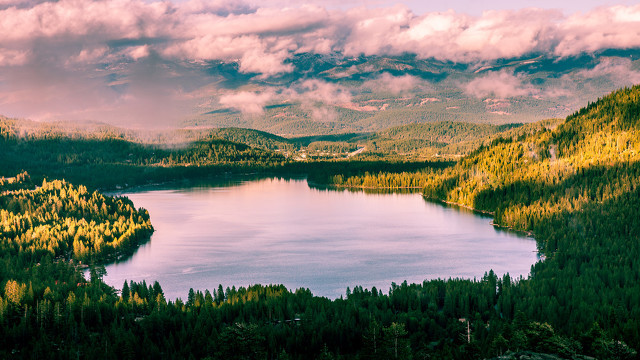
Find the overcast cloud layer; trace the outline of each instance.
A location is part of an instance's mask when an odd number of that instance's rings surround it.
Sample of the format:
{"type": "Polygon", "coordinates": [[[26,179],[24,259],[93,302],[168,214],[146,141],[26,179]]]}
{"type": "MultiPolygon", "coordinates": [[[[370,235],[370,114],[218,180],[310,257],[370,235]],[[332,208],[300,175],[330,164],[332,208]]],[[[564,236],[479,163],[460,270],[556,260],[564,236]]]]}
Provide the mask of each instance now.
{"type": "MultiPolygon", "coordinates": [[[[502,58],[511,58],[536,53],[562,57],[605,49],[622,49],[640,47],[640,5],[599,8],[589,12],[566,16],[560,12],[533,8],[516,11],[489,11],[475,17],[451,11],[417,15],[401,4],[390,8],[331,10],[315,4],[284,8],[255,7],[241,2],[193,0],[181,3],[122,0],[97,1],[63,0],[57,2],[0,0],[0,113],[16,116],[53,117],[59,114],[76,118],[91,118],[101,112],[113,117],[139,116],[153,112],[156,118],[174,118],[181,109],[193,107],[190,91],[207,81],[188,71],[205,61],[237,62],[240,72],[260,78],[291,72],[294,68],[287,60],[297,53],[331,54],[337,52],[345,56],[417,54],[421,58],[480,63],[502,58]],[[169,64],[181,64],[179,72],[169,64]]],[[[494,80],[504,84],[504,92],[531,94],[532,90],[518,84],[518,78],[506,73],[496,73],[467,86],[466,91],[475,95],[487,93],[486,80],[494,80]]],[[[295,89],[288,90],[293,97],[305,90],[318,97],[337,94],[340,102],[348,98],[348,92],[317,83],[298,83],[295,89]]],[[[227,95],[219,101],[233,107],[248,101],[262,104],[271,96],[247,92],[227,95]]],[[[393,82],[396,91],[417,86],[415,79],[407,77],[393,82]]],[[[621,64],[604,64],[612,71],[621,64]]],[[[260,113],[261,105],[246,112],[260,113]]],[[[499,97],[501,89],[492,90],[499,97]]]]}

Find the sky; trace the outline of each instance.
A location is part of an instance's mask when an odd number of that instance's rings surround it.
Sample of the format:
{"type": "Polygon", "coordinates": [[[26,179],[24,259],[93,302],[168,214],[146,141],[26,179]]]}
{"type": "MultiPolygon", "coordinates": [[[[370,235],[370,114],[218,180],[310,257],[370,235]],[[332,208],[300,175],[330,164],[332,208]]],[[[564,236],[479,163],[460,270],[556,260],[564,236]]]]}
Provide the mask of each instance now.
{"type": "MultiPolygon", "coordinates": [[[[0,0],[0,114],[39,120],[66,119],[98,120],[124,124],[146,119],[168,125],[190,108],[207,85],[214,102],[237,101],[244,93],[218,96],[212,79],[203,78],[202,66],[208,62],[237,63],[240,72],[261,79],[294,71],[288,60],[300,53],[359,55],[395,55],[410,52],[420,57],[467,63],[481,63],[539,53],[557,57],[565,57],[602,50],[640,47],[640,5],[630,1],[496,1],[469,1],[457,0],[445,2],[409,1],[403,4],[380,1],[310,1],[270,0],[266,1],[190,0],[171,2],[136,0],[89,1],[85,0],[0,0]]],[[[322,95],[323,83],[297,84],[292,94],[308,91],[322,95]]],[[[262,94],[253,94],[259,101],[262,94]]]]}

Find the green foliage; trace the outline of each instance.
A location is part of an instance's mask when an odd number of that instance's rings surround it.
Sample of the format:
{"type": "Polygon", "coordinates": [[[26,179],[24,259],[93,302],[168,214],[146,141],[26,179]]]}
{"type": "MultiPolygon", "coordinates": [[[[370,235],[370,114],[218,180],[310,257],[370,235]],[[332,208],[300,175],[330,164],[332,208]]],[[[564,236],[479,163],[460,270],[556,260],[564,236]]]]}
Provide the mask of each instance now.
{"type": "Polygon", "coordinates": [[[217,137],[228,141],[245,144],[253,147],[272,150],[279,149],[289,149],[293,148],[292,142],[288,139],[269,133],[257,130],[236,128],[222,128],[210,130],[209,135],[217,137]]]}
{"type": "Polygon", "coordinates": [[[483,124],[478,124],[459,122],[442,121],[440,122],[418,123],[400,126],[377,132],[368,138],[368,145],[374,151],[405,153],[421,152],[426,153],[433,153],[446,151],[445,147],[450,144],[465,143],[470,143],[466,146],[478,145],[478,141],[497,133],[522,126],[522,124],[509,124],[500,126],[483,124]]]}
{"type": "Polygon", "coordinates": [[[76,187],[64,181],[57,180],[45,182],[34,189],[24,189],[4,191],[0,197],[0,253],[12,256],[30,256],[35,262],[47,255],[54,257],[72,257],[78,260],[102,260],[133,252],[138,244],[148,239],[153,229],[150,222],[148,212],[143,209],[136,210],[130,200],[120,197],[116,198],[105,196],[97,192],[89,192],[83,185],[76,187]]]}
{"type": "MultiPolygon", "coordinates": [[[[571,116],[555,128],[539,127],[536,132],[496,139],[461,159],[455,167],[404,174],[380,173],[376,175],[333,178],[335,182],[352,186],[395,186],[389,179],[403,179],[400,183],[408,184],[415,178],[421,179],[426,197],[470,207],[494,214],[494,224],[534,234],[545,260],[533,265],[530,279],[523,279],[512,285],[505,281],[498,297],[497,308],[507,320],[519,311],[534,321],[532,327],[511,333],[515,343],[530,350],[551,352],[565,355],[580,350],[576,344],[548,331],[549,325],[565,336],[578,337],[595,322],[601,324],[607,334],[602,342],[610,345],[592,348],[580,343],[586,353],[615,359],[613,344],[620,344],[619,349],[640,347],[640,313],[637,305],[640,301],[640,264],[637,260],[640,256],[640,121],[640,86],[613,93],[571,116]]],[[[492,340],[494,351],[505,345],[501,338],[496,337],[492,340]]],[[[503,339],[509,339],[509,331],[501,334],[503,339]]],[[[636,350],[619,350],[631,355],[636,350]]]]}
{"type": "Polygon", "coordinates": [[[388,188],[392,189],[405,188],[422,188],[427,174],[431,174],[434,169],[443,169],[453,165],[450,161],[400,161],[378,160],[363,160],[359,159],[348,161],[337,161],[315,162],[306,164],[304,169],[307,173],[309,182],[320,185],[328,184],[338,186],[369,188],[388,188]]]}
{"type": "MultiPolygon", "coordinates": [[[[186,302],[166,300],[160,284],[126,283],[120,295],[100,280],[102,268],[94,266],[90,271],[96,275],[89,283],[74,265],[55,256],[102,259],[127,249],[116,241],[133,228],[147,236],[150,229],[148,216],[125,199],[108,197],[55,179],[35,189],[26,174],[1,180],[0,325],[0,358],[217,358],[300,359],[486,358],[506,354],[552,353],[564,358],[575,358],[582,354],[605,359],[634,359],[640,346],[640,262],[640,132],[638,115],[640,86],[612,94],[573,115],[556,127],[543,124],[510,129],[455,163],[361,161],[309,163],[291,169],[310,171],[310,180],[354,186],[397,187],[413,184],[424,187],[424,195],[493,213],[495,224],[534,233],[545,260],[534,264],[529,278],[512,279],[507,273],[500,279],[490,270],[480,279],[439,279],[416,284],[392,284],[388,292],[356,286],[345,297],[334,300],[313,296],[308,289],[289,290],[282,285],[219,288],[212,292],[189,291],[186,302]],[[75,237],[81,228],[85,235],[76,244],[75,237]],[[122,229],[114,225],[122,218],[122,229]]],[[[216,151],[216,144],[205,141],[193,145],[189,150],[166,150],[169,156],[156,157],[172,163],[207,161],[208,150],[216,151]]],[[[244,147],[234,146],[237,152],[223,145],[230,162],[241,162],[244,147]]],[[[11,132],[4,140],[15,145],[11,132]]]]}
{"type": "Polygon", "coordinates": [[[176,145],[143,144],[109,132],[86,132],[67,134],[55,128],[33,126],[27,130],[22,130],[29,122],[0,118],[0,128],[6,136],[0,137],[0,146],[3,150],[3,155],[0,159],[0,168],[7,173],[18,173],[26,170],[35,178],[40,179],[44,177],[63,178],[92,187],[114,188],[116,184],[122,186],[173,180],[188,177],[207,176],[213,174],[222,174],[232,170],[250,172],[281,165],[285,160],[284,156],[274,152],[253,148],[247,145],[211,137],[176,145]]]}

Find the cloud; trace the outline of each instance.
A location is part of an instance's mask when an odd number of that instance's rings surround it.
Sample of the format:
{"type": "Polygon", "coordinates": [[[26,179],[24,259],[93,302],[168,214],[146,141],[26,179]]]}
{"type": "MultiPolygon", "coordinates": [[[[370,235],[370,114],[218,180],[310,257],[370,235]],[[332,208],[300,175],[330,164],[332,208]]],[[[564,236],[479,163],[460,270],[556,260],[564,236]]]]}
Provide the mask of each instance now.
{"type": "Polygon", "coordinates": [[[587,101],[592,101],[594,96],[600,96],[608,92],[613,91],[622,87],[635,85],[640,83],[640,71],[634,68],[634,64],[629,58],[613,57],[600,57],[598,62],[594,67],[573,72],[562,76],[554,80],[550,80],[548,84],[538,93],[534,96],[544,98],[558,98],[563,97],[563,103],[577,107],[582,106],[587,101]],[[585,92],[594,94],[586,98],[580,99],[577,103],[567,104],[567,101],[576,100],[576,94],[585,92]]]}
{"type": "Polygon", "coordinates": [[[0,48],[0,66],[17,66],[21,65],[25,63],[28,57],[28,52],[24,51],[0,48]]]}
{"type": "Polygon", "coordinates": [[[178,10],[185,14],[213,14],[221,17],[225,17],[231,15],[248,14],[256,12],[256,8],[242,1],[214,0],[190,0],[184,2],[179,6],[178,10]]]}
{"type": "Polygon", "coordinates": [[[309,103],[320,102],[326,104],[339,104],[351,102],[351,94],[349,90],[343,86],[315,79],[309,79],[295,84],[286,92],[284,94],[288,99],[305,103],[309,103]]]}
{"type": "Polygon", "coordinates": [[[169,34],[173,28],[172,23],[175,19],[169,14],[173,11],[170,3],[160,2],[145,3],[140,1],[128,0],[100,1],[84,1],[62,0],[58,2],[36,3],[33,7],[27,8],[10,7],[0,12],[0,43],[6,43],[24,46],[35,40],[48,39],[63,42],[77,41],[84,43],[126,38],[149,38],[169,34]]]}
{"type": "Polygon", "coordinates": [[[240,111],[246,115],[259,115],[263,113],[265,105],[274,98],[274,92],[259,92],[239,91],[241,92],[227,94],[220,96],[219,102],[222,106],[226,106],[240,111]]]}
{"type": "Polygon", "coordinates": [[[556,40],[556,21],[562,16],[560,12],[537,9],[527,9],[516,11],[488,11],[478,18],[453,12],[429,13],[418,16],[402,6],[398,6],[390,9],[376,9],[353,16],[354,25],[344,45],[345,53],[352,55],[364,54],[368,55],[414,53],[423,58],[434,58],[443,60],[464,61],[488,60],[506,57],[515,57],[534,52],[547,50],[553,47],[556,40]]]}
{"type": "Polygon", "coordinates": [[[285,49],[277,52],[271,53],[258,49],[252,49],[245,52],[242,56],[239,62],[240,64],[239,71],[247,73],[259,73],[261,78],[265,78],[272,75],[291,72],[294,67],[290,64],[284,64],[283,61],[288,58],[288,54],[285,49]]]}
{"type": "Polygon", "coordinates": [[[598,50],[611,48],[620,49],[632,48],[640,46],[640,4],[633,6],[614,6],[607,8],[598,8],[591,12],[584,14],[579,13],[569,17],[558,25],[557,31],[559,40],[553,51],[556,55],[569,56],[585,52],[593,52],[598,50]]]}
{"type": "Polygon", "coordinates": [[[394,94],[399,94],[418,89],[421,90],[426,90],[432,88],[426,82],[414,76],[408,74],[400,76],[394,76],[385,72],[376,78],[364,82],[361,87],[368,90],[377,91],[385,90],[394,94]]]}
{"type": "Polygon", "coordinates": [[[506,71],[492,72],[471,81],[464,87],[465,92],[470,95],[479,98],[496,97],[505,99],[507,98],[531,95],[539,91],[530,84],[525,84],[523,78],[512,74],[506,71]]]}
{"type": "Polygon", "coordinates": [[[605,57],[600,60],[599,64],[592,69],[583,70],[578,72],[575,76],[584,78],[585,79],[605,78],[614,83],[616,87],[630,86],[640,83],[640,72],[632,69],[632,64],[631,59],[615,57],[605,57]]]}
{"type": "MultiPolygon", "coordinates": [[[[50,118],[136,118],[141,122],[165,124],[178,116],[176,110],[188,106],[193,91],[206,84],[215,83],[220,79],[208,72],[212,63],[233,63],[238,73],[259,81],[288,74],[295,70],[290,60],[299,53],[336,54],[342,56],[415,54],[419,57],[469,63],[539,54],[564,57],[606,49],[626,49],[640,46],[640,5],[606,7],[567,16],[558,11],[531,8],[515,11],[488,11],[477,17],[451,11],[416,14],[404,6],[345,9],[336,1],[328,8],[319,1],[302,4],[281,0],[278,4],[219,0],[194,0],[179,2],[139,0],[89,1],[68,0],[52,1],[0,0],[0,102],[3,112],[18,116],[50,118]]],[[[338,85],[306,78],[286,88],[273,87],[272,91],[228,93],[218,100],[247,114],[259,114],[267,102],[289,97],[305,104],[319,103],[333,105],[351,102],[351,91],[338,85]]],[[[501,72],[489,74],[468,83],[466,91],[474,96],[520,96],[535,93],[521,77],[501,72]]],[[[428,85],[415,77],[384,74],[362,86],[388,89],[391,93],[401,93],[428,85]]],[[[626,63],[614,63],[594,69],[619,82],[625,80],[626,63]]],[[[626,79],[636,79],[635,72],[626,79]]]]}
{"type": "Polygon", "coordinates": [[[38,52],[38,42],[53,41],[63,45],[73,44],[82,49],[108,45],[114,53],[123,50],[111,45],[115,41],[132,40],[132,46],[152,46],[156,52],[170,58],[185,60],[218,60],[239,62],[241,71],[270,75],[293,71],[286,61],[295,53],[311,51],[318,53],[341,52],[349,56],[415,53],[421,57],[457,61],[477,61],[519,56],[539,52],[567,56],[609,48],[625,48],[640,46],[640,5],[599,8],[585,14],[580,13],[567,17],[558,11],[531,8],[515,11],[487,11],[476,17],[449,11],[417,15],[403,5],[369,9],[364,7],[345,10],[329,10],[317,5],[290,6],[281,8],[255,7],[242,2],[234,2],[194,0],[176,4],[168,2],[149,2],[140,0],[88,1],[61,0],[57,2],[36,2],[30,7],[24,2],[0,10],[0,42],[6,48],[25,53],[38,52]]]}
{"type": "Polygon", "coordinates": [[[114,77],[116,73],[106,70],[98,71],[78,64],[79,59],[68,59],[76,68],[64,64],[52,65],[47,57],[31,58],[27,64],[17,67],[11,67],[11,71],[0,71],[0,107],[6,115],[21,117],[27,116],[35,120],[86,120],[103,121],[118,125],[130,127],[163,127],[175,125],[193,106],[194,100],[189,97],[183,84],[185,75],[177,79],[162,59],[151,54],[145,58],[122,68],[121,78],[114,77]]]}
{"type": "Polygon", "coordinates": [[[302,107],[321,117],[327,117],[330,113],[325,106],[330,105],[335,105],[349,103],[351,102],[351,94],[349,90],[342,86],[315,79],[310,79],[297,82],[288,87],[275,87],[265,91],[241,91],[233,93],[228,93],[221,96],[219,101],[220,105],[236,109],[247,115],[259,115],[264,113],[264,109],[267,104],[275,102],[293,102],[300,103],[302,107]]]}
{"type": "Polygon", "coordinates": [[[336,119],[338,115],[333,107],[347,104],[351,104],[352,95],[350,90],[343,86],[315,79],[309,79],[294,84],[282,94],[286,100],[300,102],[303,109],[310,111],[313,119],[324,121],[331,121],[336,119]]]}

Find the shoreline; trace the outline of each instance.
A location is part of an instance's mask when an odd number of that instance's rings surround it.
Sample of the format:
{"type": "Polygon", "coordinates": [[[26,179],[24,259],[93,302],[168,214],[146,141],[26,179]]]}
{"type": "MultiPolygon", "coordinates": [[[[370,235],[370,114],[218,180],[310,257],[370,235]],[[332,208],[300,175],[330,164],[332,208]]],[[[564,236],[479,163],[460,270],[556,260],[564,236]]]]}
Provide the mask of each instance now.
{"type": "MultiPolygon", "coordinates": [[[[378,187],[354,186],[335,184],[321,184],[307,181],[311,185],[345,189],[376,190],[386,191],[403,190],[409,190],[422,189],[422,187],[378,187]]],[[[495,212],[478,209],[471,206],[444,200],[439,198],[431,197],[422,194],[422,197],[427,200],[453,206],[467,209],[473,212],[493,217],[495,216],[495,212]]],[[[533,231],[519,230],[512,227],[495,223],[492,218],[489,224],[497,228],[507,230],[526,235],[535,239],[535,234],[533,231]]]]}

